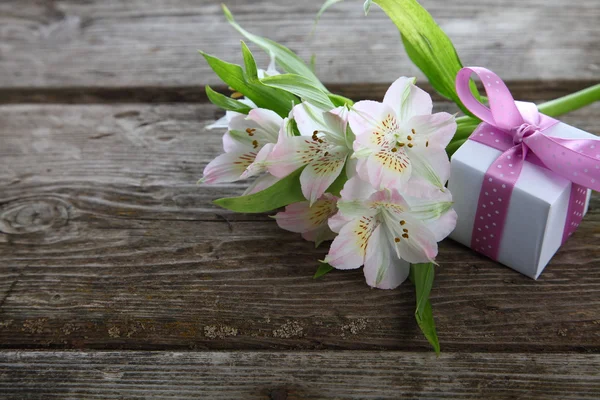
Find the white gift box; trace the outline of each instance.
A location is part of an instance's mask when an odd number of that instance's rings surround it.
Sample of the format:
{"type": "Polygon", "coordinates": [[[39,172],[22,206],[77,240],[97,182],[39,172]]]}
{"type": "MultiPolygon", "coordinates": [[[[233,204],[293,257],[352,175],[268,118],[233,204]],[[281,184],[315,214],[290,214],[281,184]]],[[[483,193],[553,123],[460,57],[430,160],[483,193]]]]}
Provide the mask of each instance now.
{"type": "MultiPolygon", "coordinates": [[[[533,279],[537,279],[561,245],[569,203],[572,183],[549,170],[525,161],[509,202],[508,211],[498,254],[497,261],[533,279]]],[[[451,158],[451,176],[449,182],[449,189],[453,195],[454,207],[458,215],[457,227],[449,237],[470,248],[475,217],[484,176],[489,167],[503,152],[468,139],[451,158]]],[[[544,135],[569,139],[598,139],[594,135],[560,122],[543,131],[544,135]]],[[[587,200],[584,208],[587,213],[591,191],[587,189],[587,200]]]]}

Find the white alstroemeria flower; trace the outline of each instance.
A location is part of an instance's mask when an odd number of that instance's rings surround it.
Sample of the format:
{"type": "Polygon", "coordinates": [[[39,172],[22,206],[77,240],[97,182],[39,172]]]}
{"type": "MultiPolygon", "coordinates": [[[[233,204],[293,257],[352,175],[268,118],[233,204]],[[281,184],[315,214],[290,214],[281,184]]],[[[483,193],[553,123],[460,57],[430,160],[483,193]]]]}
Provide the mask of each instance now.
{"type": "Polygon", "coordinates": [[[344,187],[337,205],[339,212],[329,222],[331,230],[340,233],[334,240],[324,261],[338,269],[354,269],[364,265],[364,275],[369,286],[385,289],[392,289],[400,285],[408,276],[411,263],[419,263],[432,262],[438,253],[437,243],[450,234],[456,224],[456,213],[451,207],[451,197],[449,192],[433,191],[436,197],[419,198],[403,196],[394,189],[377,191],[357,176],[349,180],[344,187]]]}
{"type": "Polygon", "coordinates": [[[352,153],[351,144],[354,137],[347,127],[347,117],[348,113],[346,107],[339,107],[328,112],[324,112],[304,101],[293,108],[292,115],[302,136],[280,136],[269,157],[269,165],[268,170],[272,175],[282,178],[301,167],[305,167],[300,176],[301,189],[305,197],[312,204],[316,202],[341,173],[348,157],[352,153]]]}
{"type": "Polygon", "coordinates": [[[358,159],[357,172],[360,177],[378,189],[391,188],[403,191],[409,179],[427,182],[442,190],[449,176],[450,166],[445,149],[457,129],[454,116],[444,112],[432,114],[432,100],[428,94],[414,85],[415,78],[401,77],[393,83],[387,91],[382,103],[371,101],[360,101],[352,107],[349,117],[349,124],[356,136],[354,157],[358,159]]]}
{"type": "Polygon", "coordinates": [[[285,211],[277,213],[274,217],[280,227],[292,232],[301,233],[304,240],[313,241],[318,246],[321,242],[332,239],[337,235],[328,227],[328,219],[334,215],[337,211],[336,205],[338,198],[328,193],[326,193],[311,206],[308,201],[294,203],[286,206],[285,211]]]}
{"type": "Polygon", "coordinates": [[[275,143],[284,124],[284,120],[277,114],[270,110],[257,108],[250,111],[248,115],[235,115],[229,123],[229,130],[223,137],[223,147],[225,152],[209,163],[204,170],[204,175],[200,182],[210,184],[214,183],[231,182],[257,175],[266,171],[266,160],[275,143]]]}

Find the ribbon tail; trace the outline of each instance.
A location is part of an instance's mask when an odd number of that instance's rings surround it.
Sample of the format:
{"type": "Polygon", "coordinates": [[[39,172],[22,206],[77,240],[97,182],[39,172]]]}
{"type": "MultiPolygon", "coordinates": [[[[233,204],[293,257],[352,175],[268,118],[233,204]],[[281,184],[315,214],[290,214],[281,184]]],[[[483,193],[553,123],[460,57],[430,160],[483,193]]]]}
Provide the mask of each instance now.
{"type": "Polygon", "coordinates": [[[471,248],[497,261],[512,192],[520,174],[523,164],[523,147],[519,145],[512,147],[506,151],[492,163],[486,172],[481,189],[472,233],[471,248]]]}
{"type": "Polygon", "coordinates": [[[545,135],[542,132],[538,131],[526,138],[524,142],[529,148],[544,165],[548,169],[574,183],[593,190],[600,191],[600,144],[597,140],[589,139],[565,139],[552,137],[545,135]]]}

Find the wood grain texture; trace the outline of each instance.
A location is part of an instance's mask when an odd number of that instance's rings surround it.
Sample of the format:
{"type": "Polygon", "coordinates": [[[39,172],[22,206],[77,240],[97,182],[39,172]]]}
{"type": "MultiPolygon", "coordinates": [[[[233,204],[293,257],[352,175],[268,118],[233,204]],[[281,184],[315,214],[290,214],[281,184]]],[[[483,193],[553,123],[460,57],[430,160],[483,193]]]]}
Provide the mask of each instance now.
{"type": "MultiPolygon", "coordinates": [[[[210,104],[151,105],[139,104],[101,105],[19,105],[0,106],[0,343],[3,348],[182,349],[378,349],[422,350],[428,348],[413,320],[414,294],[408,283],[393,291],[372,290],[365,284],[361,271],[334,272],[317,281],[311,277],[326,251],[301,240],[298,235],[280,230],[267,215],[234,214],[211,205],[216,197],[240,194],[244,183],[199,187],[195,183],[206,163],[220,152],[220,132],[205,130],[204,125],[221,114],[210,104]]],[[[587,352],[600,350],[600,280],[599,275],[600,197],[594,195],[589,213],[577,233],[567,242],[537,282],[490,261],[453,242],[445,241],[441,246],[438,272],[432,298],[443,351],[468,351],[587,352]]],[[[591,132],[600,132],[598,104],[570,115],[564,120],[591,132]]],[[[448,104],[438,103],[436,109],[449,109],[448,104]]]]}
{"type": "MultiPolygon", "coordinates": [[[[234,62],[240,62],[239,35],[226,23],[217,0],[202,1],[190,0],[82,1],[70,0],[5,0],[0,3],[0,88],[121,87],[172,87],[217,84],[218,80],[195,50],[200,49],[234,62]]],[[[506,80],[598,79],[600,64],[600,24],[600,11],[595,0],[526,0],[467,0],[449,5],[445,0],[421,0],[454,42],[465,65],[482,65],[491,68],[506,80]]],[[[324,0],[296,1],[292,0],[266,1],[231,0],[226,3],[243,26],[255,33],[269,37],[288,46],[306,60],[316,54],[318,74],[325,83],[387,83],[402,75],[421,75],[403,52],[396,28],[380,9],[374,6],[368,18],[364,16],[360,2],[348,1],[335,5],[322,18],[314,37],[309,37],[315,14],[324,0]]],[[[267,65],[267,57],[261,54],[258,58],[260,65],[267,65]]]]}
{"type": "Polygon", "coordinates": [[[455,399],[505,399],[509,398],[580,399],[594,399],[600,397],[600,356],[569,354],[518,354],[476,353],[468,354],[444,353],[438,358],[432,353],[339,351],[335,352],[88,352],[20,352],[0,351],[0,390],[6,399],[64,399],[96,399],[149,398],[274,400],[440,398],[455,399]]]}

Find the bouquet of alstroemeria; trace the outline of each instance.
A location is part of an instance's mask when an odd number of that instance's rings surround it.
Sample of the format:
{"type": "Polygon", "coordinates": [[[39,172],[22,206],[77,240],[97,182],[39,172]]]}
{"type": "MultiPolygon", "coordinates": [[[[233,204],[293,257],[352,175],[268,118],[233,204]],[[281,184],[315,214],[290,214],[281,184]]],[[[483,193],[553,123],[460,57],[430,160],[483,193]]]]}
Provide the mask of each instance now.
{"type": "MultiPolygon", "coordinates": [[[[440,94],[454,101],[468,115],[457,119],[446,112],[432,113],[432,99],[426,92],[416,86],[414,78],[399,77],[388,89],[382,102],[365,100],[357,102],[329,92],[306,64],[286,47],[246,31],[235,22],[230,12],[224,7],[226,18],[244,36],[270,54],[272,62],[266,71],[258,69],[252,53],[242,41],[244,68],[202,53],[211,67],[234,92],[229,98],[206,87],[207,96],[213,103],[227,111],[224,117],[210,127],[228,128],[222,139],[224,152],[206,166],[201,183],[210,184],[254,178],[242,197],[218,199],[216,204],[234,211],[248,213],[267,212],[286,207],[273,217],[281,228],[302,234],[303,238],[317,244],[333,239],[328,253],[317,270],[315,278],[333,269],[354,269],[363,266],[366,283],[375,288],[394,289],[410,276],[417,290],[416,320],[429,341],[439,351],[429,296],[433,280],[433,267],[438,251],[437,243],[449,235],[456,225],[456,214],[452,208],[452,196],[446,186],[450,171],[449,154],[456,150],[480,122],[463,107],[455,91],[454,78],[462,66],[450,41],[424,9],[414,0],[375,0],[399,27],[408,54],[440,94]]],[[[574,100],[550,103],[544,111],[556,115],[590,101],[582,95],[574,100]]],[[[318,15],[331,5],[341,0],[328,0],[318,15]]],[[[369,0],[364,3],[366,12],[371,4],[369,0]]]]}

